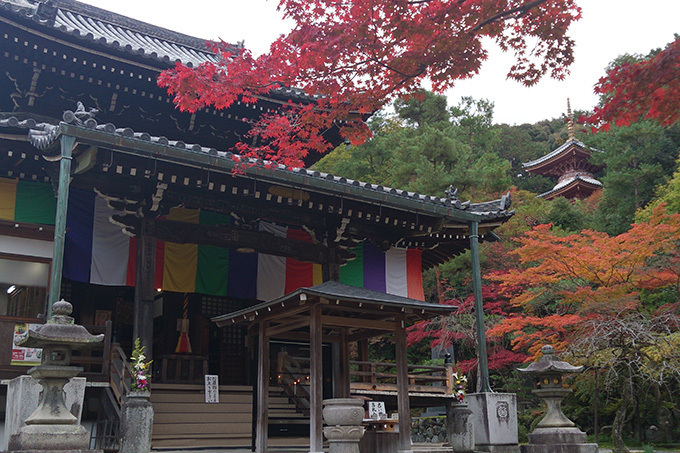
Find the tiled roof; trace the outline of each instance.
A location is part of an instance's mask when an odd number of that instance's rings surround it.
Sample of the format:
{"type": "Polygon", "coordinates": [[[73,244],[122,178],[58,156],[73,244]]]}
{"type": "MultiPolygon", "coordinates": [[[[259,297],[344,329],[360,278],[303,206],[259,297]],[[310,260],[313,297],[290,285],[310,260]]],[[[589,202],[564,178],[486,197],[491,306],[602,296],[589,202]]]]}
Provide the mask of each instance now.
{"type": "Polygon", "coordinates": [[[526,169],[540,164],[551,159],[552,158],[559,155],[565,151],[571,146],[574,145],[586,150],[601,152],[601,151],[596,149],[587,147],[584,143],[578,140],[574,139],[570,139],[562,145],[549,153],[535,160],[522,164],[522,167],[526,169]]]}
{"type": "MultiPolygon", "coordinates": [[[[73,0],[51,0],[47,2],[31,0],[0,0],[0,8],[31,19],[42,25],[95,44],[101,44],[116,50],[126,51],[167,65],[179,61],[189,66],[195,66],[206,61],[217,61],[217,56],[207,48],[206,40],[189,36],[146,23],[73,0]]],[[[233,50],[237,51],[239,47],[235,46],[233,50]]]]}
{"type": "Polygon", "coordinates": [[[538,197],[544,197],[561,190],[568,186],[580,181],[590,185],[601,187],[603,186],[602,182],[594,178],[582,175],[579,175],[568,178],[566,178],[553,187],[551,190],[538,195],[538,197]]]}
{"type": "Polygon", "coordinates": [[[266,315],[276,308],[285,309],[285,304],[291,301],[299,301],[302,294],[314,297],[318,297],[334,301],[334,303],[347,302],[355,302],[387,311],[401,311],[407,309],[414,311],[422,318],[430,318],[439,315],[445,315],[458,308],[451,305],[435,304],[348,285],[333,281],[329,281],[312,287],[302,287],[287,295],[234,312],[212,318],[211,320],[219,325],[227,325],[231,323],[241,322],[244,320],[249,321],[252,316],[266,315]]]}
{"type": "MultiPolygon", "coordinates": [[[[64,114],[65,123],[99,131],[115,136],[148,142],[191,152],[198,156],[207,155],[221,159],[227,164],[237,165],[242,163],[246,169],[252,167],[269,169],[281,179],[288,179],[293,175],[302,175],[311,186],[317,185],[315,181],[331,182],[337,191],[347,193],[350,187],[359,189],[361,193],[378,195],[386,202],[390,200],[400,204],[399,200],[409,200],[418,202],[425,206],[449,208],[475,215],[480,220],[509,219],[515,212],[510,210],[510,200],[509,193],[500,199],[481,203],[462,202],[455,198],[431,196],[336,176],[331,174],[303,168],[289,168],[280,164],[274,164],[259,159],[245,158],[227,151],[221,151],[196,144],[189,144],[159,136],[153,136],[145,132],[136,132],[129,128],[121,128],[109,123],[99,125],[93,117],[81,122],[73,112],[67,110],[64,114]]],[[[61,134],[61,126],[47,123],[38,123],[30,118],[20,121],[14,117],[0,118],[0,127],[11,127],[29,130],[29,139],[36,148],[44,150],[51,146],[61,134]]]]}
{"type": "MultiPolygon", "coordinates": [[[[48,0],[0,0],[0,13],[3,9],[15,15],[31,19],[42,26],[86,41],[91,45],[102,45],[116,51],[123,51],[152,61],[162,69],[179,61],[189,67],[195,67],[204,62],[217,62],[219,57],[207,47],[207,40],[190,36],[160,27],[73,0],[48,0]]],[[[294,99],[300,101],[314,101],[318,96],[310,95],[298,88],[284,86],[272,90],[271,97],[285,100],[294,99]]],[[[242,44],[231,46],[234,53],[240,52],[242,44]]]]}

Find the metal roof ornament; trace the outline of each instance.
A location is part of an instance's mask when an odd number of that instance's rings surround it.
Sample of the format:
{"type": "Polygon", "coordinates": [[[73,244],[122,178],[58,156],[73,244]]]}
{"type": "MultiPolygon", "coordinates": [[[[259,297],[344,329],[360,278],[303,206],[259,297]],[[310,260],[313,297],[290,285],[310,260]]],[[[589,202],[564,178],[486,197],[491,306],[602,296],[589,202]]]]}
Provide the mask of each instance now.
{"type": "Polygon", "coordinates": [[[567,102],[567,110],[568,132],[568,141],[576,140],[575,139],[575,127],[573,119],[573,117],[570,104],[570,100],[568,97],[567,102]]]}

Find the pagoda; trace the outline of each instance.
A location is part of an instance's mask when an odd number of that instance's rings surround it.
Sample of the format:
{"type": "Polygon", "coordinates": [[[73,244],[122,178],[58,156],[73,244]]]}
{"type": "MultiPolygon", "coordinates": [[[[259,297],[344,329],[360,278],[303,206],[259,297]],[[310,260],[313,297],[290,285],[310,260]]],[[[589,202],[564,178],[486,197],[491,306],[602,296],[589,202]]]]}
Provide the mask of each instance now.
{"type": "Polygon", "coordinates": [[[565,143],[551,152],[535,160],[522,164],[523,168],[532,173],[539,174],[547,177],[558,178],[557,184],[550,190],[537,196],[550,200],[560,196],[570,199],[584,199],[588,197],[594,192],[602,188],[602,183],[593,175],[603,167],[590,163],[591,152],[602,152],[587,146],[575,138],[574,125],[570,106],[568,101],[569,138],[565,143]]]}

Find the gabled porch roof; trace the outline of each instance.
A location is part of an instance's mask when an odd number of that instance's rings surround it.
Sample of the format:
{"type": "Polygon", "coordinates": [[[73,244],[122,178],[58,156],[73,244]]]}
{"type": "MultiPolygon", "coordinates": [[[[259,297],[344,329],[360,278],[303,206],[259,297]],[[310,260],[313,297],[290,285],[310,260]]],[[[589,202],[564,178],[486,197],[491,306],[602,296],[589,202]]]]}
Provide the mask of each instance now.
{"type": "MultiPolygon", "coordinates": [[[[230,313],[212,318],[212,321],[221,327],[238,323],[250,323],[273,316],[278,316],[283,313],[290,313],[295,303],[306,302],[314,303],[322,302],[332,311],[342,312],[346,318],[354,318],[357,323],[375,329],[379,324],[365,322],[374,319],[379,320],[402,313],[408,321],[417,321],[451,313],[455,306],[434,304],[399,296],[348,285],[333,281],[328,281],[315,286],[300,288],[282,297],[265,302],[230,313]]],[[[347,325],[352,322],[342,323],[347,325]]]]}

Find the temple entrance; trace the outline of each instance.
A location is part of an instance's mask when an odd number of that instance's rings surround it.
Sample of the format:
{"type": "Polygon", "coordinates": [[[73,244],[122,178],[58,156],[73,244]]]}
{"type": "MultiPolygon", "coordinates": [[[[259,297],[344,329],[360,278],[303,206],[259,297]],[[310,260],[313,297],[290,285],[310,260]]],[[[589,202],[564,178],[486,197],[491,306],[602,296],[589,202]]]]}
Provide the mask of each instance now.
{"type": "Polygon", "coordinates": [[[220,313],[238,310],[248,306],[249,301],[190,293],[163,292],[158,295],[154,303],[154,331],[155,382],[181,384],[203,384],[205,374],[218,375],[220,385],[247,385],[249,381],[249,370],[248,347],[245,328],[239,325],[221,329],[209,320],[220,313]]]}

